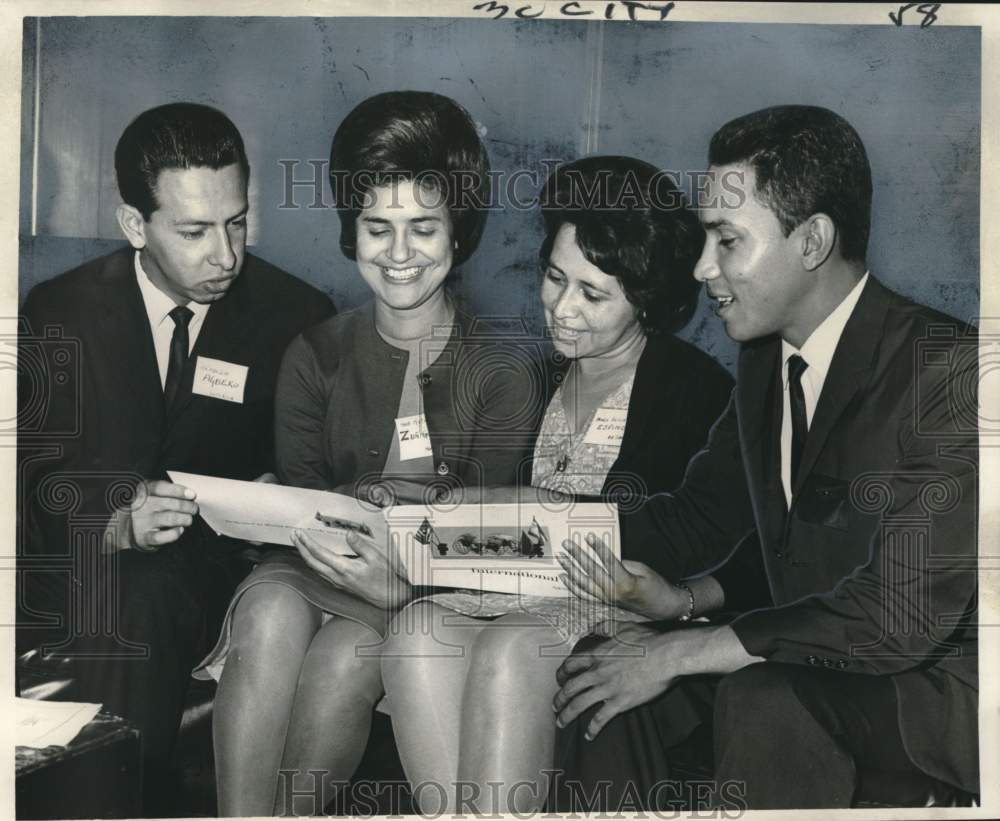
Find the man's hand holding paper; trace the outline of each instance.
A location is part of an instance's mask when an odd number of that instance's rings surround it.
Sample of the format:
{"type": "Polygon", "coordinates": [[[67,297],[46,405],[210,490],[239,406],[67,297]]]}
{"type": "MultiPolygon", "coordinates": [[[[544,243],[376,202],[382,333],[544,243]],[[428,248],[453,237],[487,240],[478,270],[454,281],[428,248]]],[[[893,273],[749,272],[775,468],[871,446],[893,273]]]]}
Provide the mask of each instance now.
{"type": "Polygon", "coordinates": [[[199,509],[194,501],[196,493],[185,486],[161,480],[141,482],[136,486],[134,497],[127,514],[129,525],[130,547],[147,552],[154,552],[180,538],[186,527],[190,526],[199,509]]]}

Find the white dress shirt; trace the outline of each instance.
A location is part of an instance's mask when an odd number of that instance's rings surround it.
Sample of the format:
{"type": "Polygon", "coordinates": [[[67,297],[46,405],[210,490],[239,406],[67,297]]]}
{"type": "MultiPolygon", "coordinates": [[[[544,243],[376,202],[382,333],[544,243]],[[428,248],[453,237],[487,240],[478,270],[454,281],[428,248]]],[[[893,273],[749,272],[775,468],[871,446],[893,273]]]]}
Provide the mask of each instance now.
{"type": "MultiPolygon", "coordinates": [[[[161,387],[165,386],[166,377],[169,364],[169,355],[175,324],[169,314],[177,305],[172,298],[159,289],[149,278],[140,261],[140,252],[136,250],[134,262],[138,285],[142,296],[154,342],[161,387]]],[[[188,325],[189,355],[194,346],[210,305],[190,302],[186,305],[193,314],[188,325]]]]}
{"type": "Polygon", "coordinates": [[[801,381],[806,408],[807,426],[811,426],[812,419],[833,357],[843,331],[858,301],[868,279],[867,271],[853,289],[813,332],[799,350],[782,339],[783,409],[781,431],[781,478],[787,505],[790,510],[792,498],[791,467],[792,428],[789,388],[788,359],[795,354],[799,354],[808,366],[802,374],[801,381]]]}

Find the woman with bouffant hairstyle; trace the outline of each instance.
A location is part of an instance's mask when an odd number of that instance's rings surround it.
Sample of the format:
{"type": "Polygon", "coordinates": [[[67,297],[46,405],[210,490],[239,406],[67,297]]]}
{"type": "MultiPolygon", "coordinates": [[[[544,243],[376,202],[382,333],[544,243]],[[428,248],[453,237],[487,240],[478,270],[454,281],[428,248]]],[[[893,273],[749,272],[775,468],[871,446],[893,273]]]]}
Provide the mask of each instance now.
{"type": "Polygon", "coordinates": [[[485,226],[489,199],[489,160],[476,128],[466,112],[451,99],[431,92],[388,92],[368,98],[357,106],[338,128],[331,148],[330,179],[341,224],[340,247],[347,259],[357,260],[358,220],[377,186],[409,179],[417,183],[421,191],[438,193],[448,207],[454,244],[453,265],[462,265],[476,249],[485,226]]]}
{"type": "MultiPolygon", "coordinates": [[[[510,372],[481,367],[478,357],[490,349],[475,343],[475,323],[459,309],[445,286],[452,269],[474,252],[482,232],[489,163],[472,119],[454,100],[433,93],[402,90],[364,100],[345,119],[333,137],[330,172],[341,226],[341,247],[373,294],[371,301],[305,331],[287,349],[277,382],[275,439],[278,476],[283,484],[338,492],[378,503],[432,501],[445,482],[454,490],[468,483],[511,484],[531,447],[527,434],[520,443],[502,430],[503,447],[487,449],[496,421],[516,417],[525,407],[524,387],[510,372]]],[[[216,650],[203,664],[204,672],[220,677],[214,728],[220,815],[323,814],[308,791],[313,771],[320,771],[326,798],[355,772],[369,736],[373,709],[383,695],[378,654],[388,620],[413,594],[393,548],[357,532],[346,538],[356,556],[337,555],[302,529],[291,534],[294,550],[272,550],[236,593],[216,650]]]]}

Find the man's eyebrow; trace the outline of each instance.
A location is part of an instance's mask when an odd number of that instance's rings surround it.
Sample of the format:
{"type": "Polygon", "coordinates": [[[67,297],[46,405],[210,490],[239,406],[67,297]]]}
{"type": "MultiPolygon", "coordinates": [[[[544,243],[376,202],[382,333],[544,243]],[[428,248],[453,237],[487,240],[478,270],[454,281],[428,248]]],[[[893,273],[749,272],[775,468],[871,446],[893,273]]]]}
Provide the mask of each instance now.
{"type": "MultiPolygon", "coordinates": [[[[210,227],[215,224],[213,221],[199,220],[192,219],[186,220],[175,220],[172,224],[176,227],[210,227]]],[[[243,209],[235,215],[227,219],[226,222],[231,222],[245,217],[248,213],[249,207],[243,209]]]]}

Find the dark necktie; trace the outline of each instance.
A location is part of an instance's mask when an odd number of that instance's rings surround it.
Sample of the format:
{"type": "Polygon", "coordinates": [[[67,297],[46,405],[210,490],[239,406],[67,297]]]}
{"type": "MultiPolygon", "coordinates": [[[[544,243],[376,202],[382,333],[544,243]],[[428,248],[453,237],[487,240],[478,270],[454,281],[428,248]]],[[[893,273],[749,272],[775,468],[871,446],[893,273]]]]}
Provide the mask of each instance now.
{"type": "Polygon", "coordinates": [[[169,314],[175,325],[171,342],[168,368],[164,388],[165,405],[169,409],[177,395],[188,354],[189,347],[188,324],[194,312],[184,306],[176,306],[169,314]]]}
{"type": "Polygon", "coordinates": [[[802,357],[796,354],[791,356],[788,361],[788,376],[789,394],[792,429],[791,457],[790,462],[792,488],[796,485],[797,474],[808,429],[806,406],[801,381],[801,377],[808,365],[802,357]]]}

